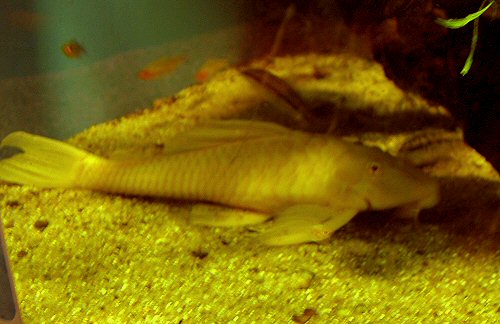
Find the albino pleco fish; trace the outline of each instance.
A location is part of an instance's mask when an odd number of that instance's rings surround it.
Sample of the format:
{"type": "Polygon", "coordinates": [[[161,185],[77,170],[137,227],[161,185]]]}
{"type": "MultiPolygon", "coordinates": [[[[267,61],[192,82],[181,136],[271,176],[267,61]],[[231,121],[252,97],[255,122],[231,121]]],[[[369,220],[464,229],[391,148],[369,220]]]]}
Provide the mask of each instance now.
{"type": "MultiPolygon", "coordinates": [[[[210,122],[177,135],[165,141],[166,153],[155,157],[113,160],[94,155],[62,142],[22,132],[14,132],[3,140],[0,147],[16,147],[24,152],[0,160],[0,179],[9,182],[49,188],[80,188],[113,193],[164,197],[209,202],[246,209],[266,216],[261,219],[275,218],[269,230],[260,236],[264,243],[272,245],[285,245],[326,239],[336,230],[345,224],[360,211],[402,207],[417,211],[434,206],[440,200],[437,181],[378,149],[355,144],[334,137],[291,130],[269,122],[234,120],[210,122]]],[[[253,216],[243,217],[239,213],[234,220],[225,213],[223,221],[241,226],[254,221],[253,216]]],[[[212,223],[203,221],[204,216],[195,216],[194,223],[212,223]]]]}

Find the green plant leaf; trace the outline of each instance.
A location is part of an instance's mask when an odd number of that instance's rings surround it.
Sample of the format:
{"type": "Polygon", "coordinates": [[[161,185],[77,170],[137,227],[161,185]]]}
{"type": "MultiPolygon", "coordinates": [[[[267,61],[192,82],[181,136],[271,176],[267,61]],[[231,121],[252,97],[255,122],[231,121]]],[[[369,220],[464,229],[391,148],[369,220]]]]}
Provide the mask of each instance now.
{"type": "Polygon", "coordinates": [[[457,19],[447,19],[437,18],[435,22],[447,28],[454,29],[460,28],[464,26],[470,22],[476,19],[480,16],[493,5],[496,1],[497,0],[491,0],[489,4],[487,6],[480,10],[471,14],[470,14],[463,18],[457,19]]]}
{"type": "Polygon", "coordinates": [[[471,67],[473,60],[474,53],[476,48],[476,46],[478,39],[478,34],[479,22],[477,19],[474,23],[473,37],[472,38],[471,47],[468,56],[464,65],[460,73],[463,76],[467,74],[471,67]]]}

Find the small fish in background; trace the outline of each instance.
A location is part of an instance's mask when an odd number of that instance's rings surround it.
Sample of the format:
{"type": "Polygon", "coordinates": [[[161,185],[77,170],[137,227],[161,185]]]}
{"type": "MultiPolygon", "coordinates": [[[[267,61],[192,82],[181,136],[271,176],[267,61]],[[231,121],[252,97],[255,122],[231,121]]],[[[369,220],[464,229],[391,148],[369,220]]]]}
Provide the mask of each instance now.
{"type": "Polygon", "coordinates": [[[152,62],[145,66],[138,74],[139,79],[144,80],[152,80],[166,75],[170,73],[176,69],[179,65],[183,63],[187,60],[187,56],[183,55],[172,57],[163,57],[152,62]]]}
{"type": "Polygon", "coordinates": [[[61,49],[66,57],[73,59],[80,58],[83,54],[87,53],[85,49],[80,43],[73,39],[63,44],[61,49]]]}
{"type": "Polygon", "coordinates": [[[27,10],[22,10],[16,9],[14,10],[10,10],[6,15],[7,20],[9,24],[15,27],[28,32],[34,32],[41,27],[43,23],[47,20],[47,17],[41,14],[27,10]]]}
{"type": "Polygon", "coordinates": [[[199,82],[205,82],[211,78],[215,74],[229,67],[230,63],[228,59],[222,58],[213,58],[207,60],[198,71],[195,76],[196,80],[199,82]]]}

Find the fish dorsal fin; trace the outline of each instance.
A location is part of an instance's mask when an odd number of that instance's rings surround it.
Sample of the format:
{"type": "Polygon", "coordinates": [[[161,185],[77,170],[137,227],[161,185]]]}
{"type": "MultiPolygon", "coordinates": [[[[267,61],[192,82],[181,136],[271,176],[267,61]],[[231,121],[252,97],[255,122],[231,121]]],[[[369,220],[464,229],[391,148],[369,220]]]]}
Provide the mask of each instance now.
{"type": "Polygon", "coordinates": [[[289,135],[293,131],[280,125],[269,122],[234,119],[228,120],[217,120],[206,122],[189,130],[177,134],[165,142],[165,148],[164,152],[169,154],[210,148],[223,145],[239,143],[246,141],[251,141],[276,137],[281,137],[289,135]]]}

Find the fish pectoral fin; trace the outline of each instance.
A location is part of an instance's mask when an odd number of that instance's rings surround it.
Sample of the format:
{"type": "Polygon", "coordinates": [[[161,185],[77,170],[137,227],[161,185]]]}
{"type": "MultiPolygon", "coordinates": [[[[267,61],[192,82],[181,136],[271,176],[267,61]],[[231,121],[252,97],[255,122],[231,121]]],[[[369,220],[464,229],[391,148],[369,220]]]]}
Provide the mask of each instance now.
{"type": "Polygon", "coordinates": [[[321,241],[330,237],[333,232],[347,223],[357,214],[358,210],[348,209],[338,209],[325,206],[310,204],[293,205],[276,215],[274,222],[269,229],[260,236],[260,240],[265,244],[275,246],[296,244],[321,241]]]}
{"type": "Polygon", "coordinates": [[[252,225],[253,224],[261,223],[267,220],[270,216],[265,214],[252,211],[227,208],[222,206],[206,204],[196,204],[193,205],[189,214],[189,221],[191,224],[211,226],[229,227],[236,226],[252,225]]]}
{"type": "Polygon", "coordinates": [[[165,153],[177,153],[210,148],[222,145],[230,144],[259,139],[281,136],[289,136],[291,130],[277,124],[268,122],[236,119],[228,120],[214,120],[203,123],[189,130],[180,133],[165,141],[165,153]]]}

